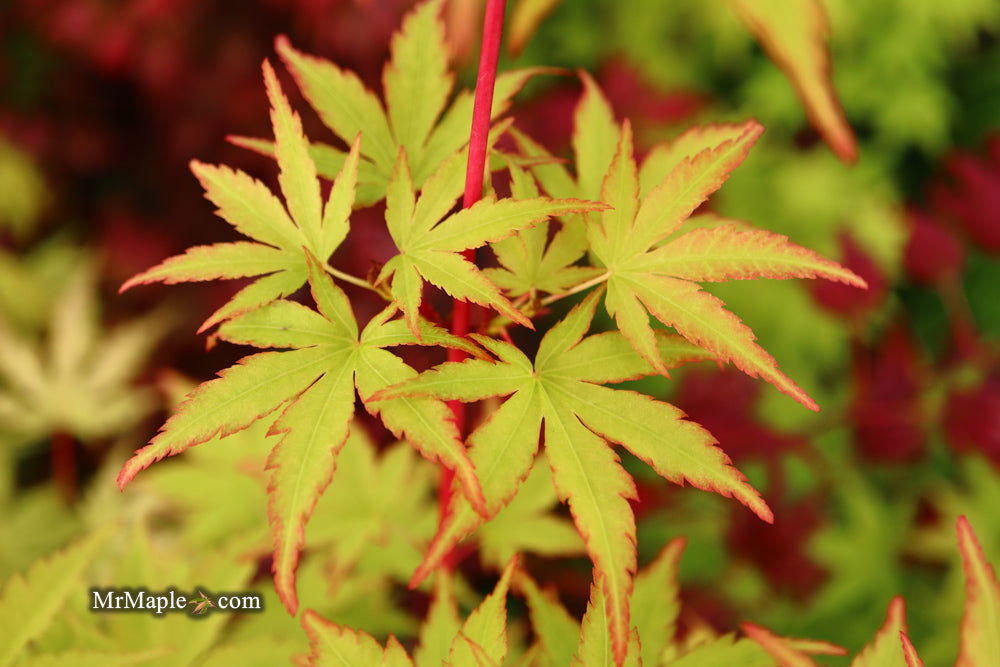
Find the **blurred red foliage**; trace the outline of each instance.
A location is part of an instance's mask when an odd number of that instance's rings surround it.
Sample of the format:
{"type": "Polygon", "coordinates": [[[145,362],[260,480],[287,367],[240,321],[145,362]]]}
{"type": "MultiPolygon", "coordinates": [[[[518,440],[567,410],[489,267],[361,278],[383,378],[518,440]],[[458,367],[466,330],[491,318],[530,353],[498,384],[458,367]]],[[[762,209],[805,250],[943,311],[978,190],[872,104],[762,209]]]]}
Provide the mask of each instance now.
{"type": "Polygon", "coordinates": [[[904,250],[904,268],[908,276],[916,283],[930,285],[957,278],[961,273],[964,267],[966,253],[964,245],[954,232],[937,217],[925,211],[917,209],[910,209],[907,214],[910,235],[904,250]]]}
{"type": "Polygon", "coordinates": [[[867,290],[832,281],[814,281],[810,283],[810,288],[817,303],[832,313],[858,321],[863,320],[881,306],[887,295],[889,287],[888,278],[871,257],[846,230],[840,235],[841,255],[840,262],[865,280],[869,286],[867,290]]]}
{"type": "Polygon", "coordinates": [[[1000,467],[1000,372],[995,371],[974,387],[955,391],[949,397],[945,409],[944,426],[948,441],[957,451],[982,453],[992,461],[996,466],[1000,467]]]}
{"type": "Polygon", "coordinates": [[[922,364],[917,344],[905,323],[899,321],[892,324],[878,342],[872,348],[855,348],[853,364],[854,395],[850,407],[850,418],[853,428],[855,445],[860,456],[865,460],[882,463],[907,463],[920,459],[926,451],[926,427],[922,403],[927,377],[922,364]]]}
{"type": "Polygon", "coordinates": [[[953,152],[945,162],[945,178],[935,183],[931,190],[931,201],[937,211],[955,221],[972,240],[986,251],[1000,254],[1000,136],[987,140],[985,157],[978,157],[961,149],[953,152]]]}

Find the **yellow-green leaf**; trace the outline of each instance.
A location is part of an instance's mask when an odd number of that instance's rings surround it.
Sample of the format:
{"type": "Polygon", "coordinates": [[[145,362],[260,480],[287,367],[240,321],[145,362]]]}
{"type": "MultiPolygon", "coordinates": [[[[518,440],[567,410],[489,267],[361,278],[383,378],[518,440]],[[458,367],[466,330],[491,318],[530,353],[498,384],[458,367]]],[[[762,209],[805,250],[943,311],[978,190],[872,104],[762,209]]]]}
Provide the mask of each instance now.
{"type": "Polygon", "coordinates": [[[15,575],[6,582],[0,594],[0,624],[3,628],[0,638],[0,666],[13,664],[28,643],[37,638],[45,631],[70,596],[79,593],[83,573],[95,556],[97,551],[108,537],[106,530],[88,536],[59,552],[43,560],[36,561],[27,573],[15,575]]]}
{"type": "Polygon", "coordinates": [[[957,521],[958,540],[966,582],[966,602],[962,621],[960,651],[955,667],[976,667],[998,663],[1000,659],[1000,584],[997,580],[993,566],[987,561],[972,526],[964,516],[960,516],[957,521]]]}
{"type": "Polygon", "coordinates": [[[857,151],[855,138],[837,99],[831,77],[831,66],[826,42],[829,28],[826,14],[821,0],[730,0],[737,13],[771,57],[785,72],[805,106],[810,119],[833,151],[844,161],[851,162],[856,159],[857,151]]]}

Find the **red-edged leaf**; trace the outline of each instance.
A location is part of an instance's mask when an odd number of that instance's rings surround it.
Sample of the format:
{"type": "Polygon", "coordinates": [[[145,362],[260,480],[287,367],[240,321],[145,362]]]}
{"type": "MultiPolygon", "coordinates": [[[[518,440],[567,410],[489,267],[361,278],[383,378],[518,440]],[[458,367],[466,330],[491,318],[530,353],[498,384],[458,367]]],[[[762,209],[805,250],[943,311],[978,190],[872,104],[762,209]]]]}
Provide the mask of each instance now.
{"type": "Polygon", "coordinates": [[[148,445],[138,450],[124,465],[118,476],[118,485],[122,490],[138,472],[167,456],[174,455],[219,435],[225,436],[240,430],[273,411],[285,401],[302,392],[343,353],[314,348],[307,348],[285,352],[266,352],[243,358],[235,365],[219,373],[219,378],[204,383],[191,392],[148,445]]]}
{"type": "Polygon", "coordinates": [[[342,363],[338,369],[328,373],[314,384],[287,408],[271,428],[269,434],[285,434],[269,455],[267,468],[270,472],[268,487],[268,516],[271,524],[274,546],[272,567],[276,591],[290,613],[294,616],[299,605],[295,585],[295,573],[304,539],[305,526],[317,501],[330,482],[334,472],[336,456],[348,437],[348,427],[354,411],[353,363],[342,363]]]}
{"type": "Polygon", "coordinates": [[[853,272],[837,263],[823,258],[814,252],[790,242],[786,236],[765,231],[725,224],[707,229],[695,229],[642,256],[641,260],[629,264],[633,269],[700,282],[713,282],[762,278],[779,279],[802,278],[824,278],[862,288],[868,287],[865,281],[853,272]]]}
{"type": "Polygon", "coordinates": [[[595,577],[605,599],[605,611],[615,664],[623,664],[627,651],[630,627],[629,597],[636,565],[634,517],[627,501],[637,497],[633,481],[621,466],[617,456],[601,439],[585,428],[571,412],[558,408],[550,402],[545,409],[545,441],[555,486],[560,499],[568,503],[574,520],[595,566],[595,577]]]}
{"type": "Polygon", "coordinates": [[[873,640],[852,660],[851,667],[891,667],[902,666],[905,662],[904,645],[900,638],[906,636],[907,628],[905,616],[905,603],[902,597],[897,596],[890,602],[885,621],[873,640]]]}
{"type": "Polygon", "coordinates": [[[337,625],[323,618],[310,608],[302,616],[301,623],[309,638],[311,652],[308,658],[309,664],[319,667],[330,665],[341,665],[345,667],[376,666],[382,661],[383,649],[375,639],[366,633],[337,625]]]}
{"type": "Polygon", "coordinates": [[[980,667],[986,665],[1000,664],[1000,584],[997,580],[993,566],[987,561],[973,529],[965,517],[961,515],[957,521],[958,540],[966,581],[966,600],[961,629],[961,645],[956,667],[980,667]]]}
{"type": "Polygon", "coordinates": [[[773,522],[773,513],[760,495],[732,465],[729,458],[717,445],[717,440],[698,424],[686,420],[683,413],[672,405],[658,401],[641,393],[579,383],[574,385],[573,393],[565,398],[589,428],[608,440],[622,445],[668,480],[682,486],[686,482],[696,487],[738,500],[766,522],[773,522]]]}
{"type": "Polygon", "coordinates": [[[265,60],[262,66],[267,93],[271,104],[271,120],[275,135],[276,158],[279,168],[279,183],[289,211],[311,247],[318,250],[320,243],[320,234],[322,219],[322,200],[315,166],[309,154],[309,144],[304,135],[300,117],[291,109],[269,62],[265,60]]]}
{"type": "MultiPolygon", "coordinates": [[[[655,187],[643,198],[626,243],[618,256],[624,259],[646,251],[649,247],[672,233],[713,193],[721,187],[730,174],[744,159],[763,131],[763,126],[750,119],[741,125],[742,132],[734,138],[728,138],[718,145],[703,147],[698,152],[686,155],[668,174],[664,181],[655,187]]],[[[691,151],[700,147],[692,146],[691,151]]]]}
{"type": "Polygon", "coordinates": [[[243,234],[260,242],[289,250],[297,250],[303,242],[302,234],[295,226],[280,200],[262,183],[243,172],[223,165],[217,166],[191,161],[190,168],[205,190],[205,197],[218,207],[217,214],[243,234]]]}
{"type": "Polygon", "coordinates": [[[722,360],[731,362],[752,377],[761,377],[811,410],[818,410],[816,403],[790,379],[778,370],[776,360],[754,342],[754,333],[733,314],[725,309],[721,300],[700,290],[697,284],[664,276],[644,275],[639,280],[627,274],[621,277],[652,314],[663,323],[673,327],[687,339],[714,353],[722,360]]]}
{"type": "Polygon", "coordinates": [[[740,625],[745,634],[760,645],[771,656],[785,667],[819,667],[817,663],[809,657],[808,653],[828,655],[843,655],[847,652],[841,647],[825,642],[806,640],[790,639],[776,635],[764,628],[745,621],[740,625]]]}
{"type": "Polygon", "coordinates": [[[119,292],[123,292],[136,285],[156,283],[172,284],[220,279],[232,279],[263,275],[283,270],[294,263],[295,258],[286,251],[251,242],[236,242],[190,247],[183,254],[171,257],[157,265],[131,278],[120,287],[119,292]]]}
{"type": "Polygon", "coordinates": [[[924,667],[924,663],[919,656],[914,646],[907,635],[904,633],[900,633],[900,640],[901,640],[906,667],[924,667]]]}
{"type": "Polygon", "coordinates": [[[804,104],[809,118],[831,148],[843,161],[852,162],[857,158],[856,140],[837,99],[831,77],[831,66],[826,42],[829,30],[827,17],[821,0],[731,0],[738,14],[771,57],[786,73],[804,104]]]}

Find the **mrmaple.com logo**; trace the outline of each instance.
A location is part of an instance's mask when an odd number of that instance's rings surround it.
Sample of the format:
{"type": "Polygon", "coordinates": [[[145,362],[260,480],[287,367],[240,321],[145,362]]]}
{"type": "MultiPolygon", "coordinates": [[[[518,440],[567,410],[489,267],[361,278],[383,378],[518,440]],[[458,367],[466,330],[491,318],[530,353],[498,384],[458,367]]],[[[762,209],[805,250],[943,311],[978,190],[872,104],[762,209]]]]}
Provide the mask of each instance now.
{"type": "Polygon", "coordinates": [[[109,588],[91,590],[91,612],[144,612],[161,615],[167,612],[186,611],[190,614],[198,616],[204,614],[211,609],[233,612],[253,612],[263,610],[263,600],[261,594],[248,592],[209,595],[199,588],[196,593],[184,595],[173,589],[155,593],[142,588],[109,588]]]}

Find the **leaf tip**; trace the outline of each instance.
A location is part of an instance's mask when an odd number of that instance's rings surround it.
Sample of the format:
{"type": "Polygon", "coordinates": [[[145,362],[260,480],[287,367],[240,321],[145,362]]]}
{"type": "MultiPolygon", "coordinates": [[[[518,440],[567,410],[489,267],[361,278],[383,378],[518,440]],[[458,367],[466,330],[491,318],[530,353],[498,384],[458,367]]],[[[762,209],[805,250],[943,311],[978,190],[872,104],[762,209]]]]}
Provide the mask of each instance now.
{"type": "Polygon", "coordinates": [[[292,45],[288,36],[282,33],[275,36],[274,45],[275,50],[283,59],[287,59],[292,54],[297,53],[292,45]]]}
{"type": "Polygon", "coordinates": [[[123,492],[130,482],[134,479],[137,474],[147,466],[137,462],[137,456],[133,455],[129,460],[124,463],[116,478],[116,483],[120,491],[123,492]]]}

